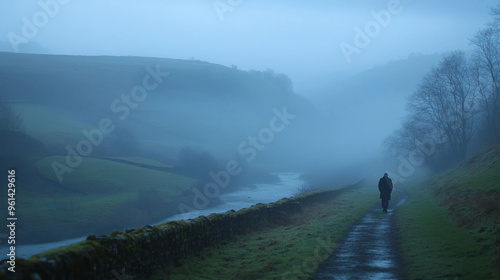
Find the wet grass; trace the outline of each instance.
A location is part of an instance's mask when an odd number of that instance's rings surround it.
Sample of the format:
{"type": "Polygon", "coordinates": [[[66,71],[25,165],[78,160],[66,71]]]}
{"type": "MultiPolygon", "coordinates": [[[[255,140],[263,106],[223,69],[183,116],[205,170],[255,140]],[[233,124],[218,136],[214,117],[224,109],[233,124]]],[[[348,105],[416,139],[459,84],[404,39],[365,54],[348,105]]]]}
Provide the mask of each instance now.
{"type": "Polygon", "coordinates": [[[441,174],[428,181],[407,185],[406,189],[410,192],[410,198],[397,213],[397,221],[401,236],[401,242],[403,254],[410,279],[500,279],[500,145],[496,145],[480,155],[464,162],[455,168],[441,174]]]}
{"type": "Polygon", "coordinates": [[[410,199],[397,210],[397,223],[400,233],[400,238],[404,261],[409,279],[494,279],[495,272],[490,264],[489,259],[483,252],[469,232],[456,226],[452,221],[445,208],[441,207],[424,192],[416,190],[410,190],[410,199]]]}
{"type": "Polygon", "coordinates": [[[302,212],[292,216],[278,224],[271,224],[267,227],[251,233],[237,236],[230,242],[206,249],[195,256],[189,257],[181,262],[179,267],[171,267],[156,273],[152,279],[283,279],[310,278],[321,263],[338,247],[338,243],[352,226],[356,222],[370,209],[378,202],[377,190],[364,185],[363,187],[347,191],[328,201],[304,207],[302,212]]]}

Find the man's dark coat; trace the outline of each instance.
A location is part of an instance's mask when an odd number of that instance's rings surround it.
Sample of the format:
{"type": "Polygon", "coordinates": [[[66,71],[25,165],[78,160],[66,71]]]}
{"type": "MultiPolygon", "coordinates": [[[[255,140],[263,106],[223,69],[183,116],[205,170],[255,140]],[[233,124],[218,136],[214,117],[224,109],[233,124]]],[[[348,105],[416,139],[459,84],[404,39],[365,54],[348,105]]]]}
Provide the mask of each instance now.
{"type": "Polygon", "coordinates": [[[380,192],[380,198],[383,199],[390,200],[391,198],[391,193],[393,189],[393,186],[392,181],[390,178],[386,177],[382,177],[379,181],[378,187],[380,192]]]}

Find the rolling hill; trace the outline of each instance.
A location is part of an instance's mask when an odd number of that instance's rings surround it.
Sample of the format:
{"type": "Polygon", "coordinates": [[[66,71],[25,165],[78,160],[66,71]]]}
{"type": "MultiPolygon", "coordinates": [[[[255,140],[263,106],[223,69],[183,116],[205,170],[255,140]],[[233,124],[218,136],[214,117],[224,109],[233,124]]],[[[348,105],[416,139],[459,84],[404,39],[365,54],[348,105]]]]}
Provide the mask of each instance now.
{"type": "Polygon", "coordinates": [[[116,150],[127,150],[131,153],[154,155],[159,159],[171,161],[183,146],[193,146],[210,152],[221,157],[230,157],[237,153],[237,147],[250,136],[267,128],[276,111],[297,116],[286,129],[279,133],[283,137],[271,137],[276,144],[266,146],[266,153],[260,154],[256,161],[272,160],[274,165],[291,161],[274,160],[278,157],[294,158],[288,155],[313,157],[322,154],[317,148],[324,138],[315,135],[326,135],[324,119],[308,101],[293,93],[291,81],[284,75],[268,71],[243,71],[201,61],[131,57],[96,57],[40,55],[0,53],[0,92],[3,99],[15,106],[25,120],[25,126],[30,129],[27,133],[45,142],[54,152],[65,153],[64,147],[67,143],[76,142],[83,137],[72,132],[98,127],[100,120],[110,118],[116,128],[95,152],[100,153],[120,153],[116,150]]]}

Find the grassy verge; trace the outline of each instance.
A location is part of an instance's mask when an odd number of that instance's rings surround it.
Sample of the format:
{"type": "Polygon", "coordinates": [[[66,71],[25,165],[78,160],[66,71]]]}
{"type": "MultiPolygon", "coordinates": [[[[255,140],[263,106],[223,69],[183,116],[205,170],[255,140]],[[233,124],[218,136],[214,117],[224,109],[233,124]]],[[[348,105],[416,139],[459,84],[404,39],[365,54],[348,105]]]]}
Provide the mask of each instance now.
{"type": "Polygon", "coordinates": [[[400,232],[403,255],[410,279],[500,279],[500,145],[496,145],[485,152],[461,164],[455,168],[441,174],[428,181],[405,186],[410,194],[410,198],[397,213],[397,222],[400,232]]]}
{"type": "Polygon", "coordinates": [[[337,248],[337,244],[352,226],[357,221],[378,201],[377,190],[365,186],[343,193],[329,201],[308,206],[300,213],[292,216],[287,220],[277,224],[271,224],[266,228],[247,234],[238,236],[231,242],[204,250],[196,256],[190,257],[181,262],[181,266],[170,268],[157,272],[152,279],[295,279],[299,277],[311,278],[318,266],[322,262],[337,248]]]}
{"type": "Polygon", "coordinates": [[[409,189],[410,199],[397,210],[396,215],[404,261],[409,279],[495,279],[495,272],[487,256],[485,256],[472,235],[466,230],[458,227],[453,223],[445,208],[440,206],[427,194],[421,190],[409,189]]]}

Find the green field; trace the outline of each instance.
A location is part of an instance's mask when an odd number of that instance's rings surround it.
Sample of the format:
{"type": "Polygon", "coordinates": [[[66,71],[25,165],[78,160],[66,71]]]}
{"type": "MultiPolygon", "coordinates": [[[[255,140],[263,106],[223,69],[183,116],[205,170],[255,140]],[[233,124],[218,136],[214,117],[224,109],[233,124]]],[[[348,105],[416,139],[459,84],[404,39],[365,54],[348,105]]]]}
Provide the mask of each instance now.
{"type": "MultiPolygon", "coordinates": [[[[19,232],[20,237],[27,238],[38,242],[43,241],[74,237],[84,234],[103,234],[126,228],[140,226],[158,221],[174,213],[183,193],[191,188],[196,180],[166,171],[155,170],[105,159],[85,158],[79,166],[75,168],[73,172],[65,174],[63,182],[58,183],[50,164],[55,161],[64,161],[63,156],[52,156],[41,159],[35,164],[37,172],[47,180],[42,189],[19,192],[18,197],[23,202],[18,212],[25,226],[19,232]]],[[[150,159],[136,158],[124,158],[128,161],[168,168],[168,166],[150,159]]]]}
{"type": "MultiPolygon", "coordinates": [[[[140,192],[148,189],[152,189],[169,196],[179,196],[183,190],[187,190],[192,186],[193,180],[187,180],[184,176],[178,175],[164,171],[140,167],[130,164],[123,163],[110,160],[87,157],[70,173],[65,173],[61,184],[65,187],[79,193],[86,194],[113,194],[119,192],[140,192]]],[[[63,156],[51,156],[40,160],[36,164],[37,169],[44,177],[58,183],[57,178],[52,167],[52,162],[58,162],[64,165],[65,159],[63,156]]],[[[151,159],[142,159],[136,157],[130,161],[134,160],[136,162],[157,164],[152,166],[161,168],[162,164],[151,159]]]]}

